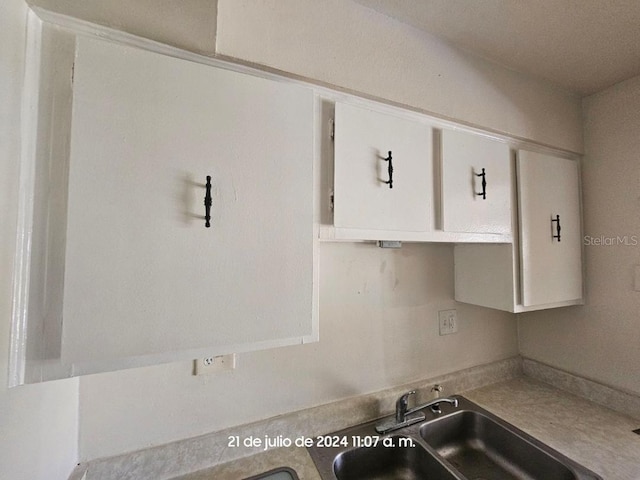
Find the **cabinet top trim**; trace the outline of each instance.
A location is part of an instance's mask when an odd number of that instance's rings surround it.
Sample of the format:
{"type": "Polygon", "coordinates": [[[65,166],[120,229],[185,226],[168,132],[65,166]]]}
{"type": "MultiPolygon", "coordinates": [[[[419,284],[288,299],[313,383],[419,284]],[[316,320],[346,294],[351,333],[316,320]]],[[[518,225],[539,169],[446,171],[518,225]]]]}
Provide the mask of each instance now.
{"type": "Polygon", "coordinates": [[[223,55],[206,56],[115,29],[46,10],[40,7],[31,7],[32,12],[42,21],[70,30],[74,34],[94,37],[189,61],[281,82],[295,83],[312,89],[315,95],[330,101],[349,103],[428,122],[435,128],[444,128],[464,131],[483,136],[509,144],[512,149],[526,149],[574,160],[578,160],[582,157],[581,153],[561,148],[526,138],[512,135],[409,105],[335,85],[270,67],[265,65],[223,55]]]}

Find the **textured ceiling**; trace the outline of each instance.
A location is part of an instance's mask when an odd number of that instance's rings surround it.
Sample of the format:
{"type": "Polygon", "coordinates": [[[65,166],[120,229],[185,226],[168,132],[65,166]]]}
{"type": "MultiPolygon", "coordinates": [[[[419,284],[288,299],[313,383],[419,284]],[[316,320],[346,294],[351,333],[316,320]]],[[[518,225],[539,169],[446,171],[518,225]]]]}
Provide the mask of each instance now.
{"type": "Polygon", "coordinates": [[[640,74],[640,0],[355,0],[360,4],[447,40],[461,48],[468,50],[510,68],[543,78],[584,95],[595,93],[621,81],[640,74]]]}

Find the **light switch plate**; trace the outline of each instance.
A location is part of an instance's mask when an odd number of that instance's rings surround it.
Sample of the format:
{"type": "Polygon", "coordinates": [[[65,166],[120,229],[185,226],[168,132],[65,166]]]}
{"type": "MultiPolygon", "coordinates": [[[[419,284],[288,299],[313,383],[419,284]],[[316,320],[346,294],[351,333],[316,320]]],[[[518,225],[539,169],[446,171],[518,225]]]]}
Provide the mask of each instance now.
{"type": "Polygon", "coordinates": [[[450,334],[457,333],[458,329],[458,325],[457,312],[454,308],[450,310],[444,310],[438,312],[439,325],[439,333],[441,336],[450,334]]]}

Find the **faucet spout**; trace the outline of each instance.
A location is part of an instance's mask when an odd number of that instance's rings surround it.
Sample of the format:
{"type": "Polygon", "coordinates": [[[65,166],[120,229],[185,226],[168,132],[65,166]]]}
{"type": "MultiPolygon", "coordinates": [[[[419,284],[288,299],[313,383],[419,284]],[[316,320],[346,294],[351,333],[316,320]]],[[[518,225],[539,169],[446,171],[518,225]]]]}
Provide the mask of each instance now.
{"type": "Polygon", "coordinates": [[[396,411],[395,415],[397,423],[401,423],[405,422],[408,411],[408,407],[409,397],[416,394],[416,390],[412,390],[400,396],[396,402],[396,411]]]}
{"type": "Polygon", "coordinates": [[[453,397],[444,397],[442,398],[437,398],[424,404],[415,407],[405,412],[405,415],[409,415],[423,409],[431,407],[433,408],[436,407],[435,411],[439,413],[439,403],[447,403],[451,405],[455,408],[459,407],[458,406],[458,399],[453,397]]]}
{"type": "Polygon", "coordinates": [[[456,409],[458,405],[458,399],[453,397],[438,398],[424,404],[408,409],[409,397],[416,394],[415,389],[402,395],[396,400],[396,411],[394,416],[385,419],[375,427],[376,431],[381,434],[387,433],[425,420],[425,414],[418,411],[432,406],[433,413],[440,413],[439,408],[439,403],[449,403],[456,409]]]}

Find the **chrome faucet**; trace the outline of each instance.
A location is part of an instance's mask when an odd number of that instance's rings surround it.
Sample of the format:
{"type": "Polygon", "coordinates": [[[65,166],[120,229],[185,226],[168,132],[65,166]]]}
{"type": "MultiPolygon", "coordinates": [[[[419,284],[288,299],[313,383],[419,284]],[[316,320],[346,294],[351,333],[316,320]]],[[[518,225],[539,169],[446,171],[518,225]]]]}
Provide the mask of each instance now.
{"type": "Polygon", "coordinates": [[[415,389],[402,395],[397,399],[396,403],[396,407],[395,418],[397,423],[401,423],[405,422],[408,412],[408,408],[409,396],[417,394],[416,393],[415,389]]]}
{"type": "Polygon", "coordinates": [[[420,410],[431,407],[432,413],[441,414],[440,403],[447,403],[451,405],[455,408],[459,407],[458,406],[458,399],[451,397],[443,397],[434,399],[424,404],[415,407],[405,412],[406,417],[407,416],[420,410]]]}
{"type": "Polygon", "coordinates": [[[414,389],[401,395],[396,402],[396,409],[394,417],[390,417],[384,420],[376,426],[376,431],[382,434],[420,422],[424,421],[426,417],[420,410],[431,407],[433,413],[439,414],[441,411],[439,407],[440,403],[446,403],[450,404],[456,409],[458,405],[458,398],[449,397],[437,398],[418,406],[408,409],[409,396],[417,394],[414,389]]]}

